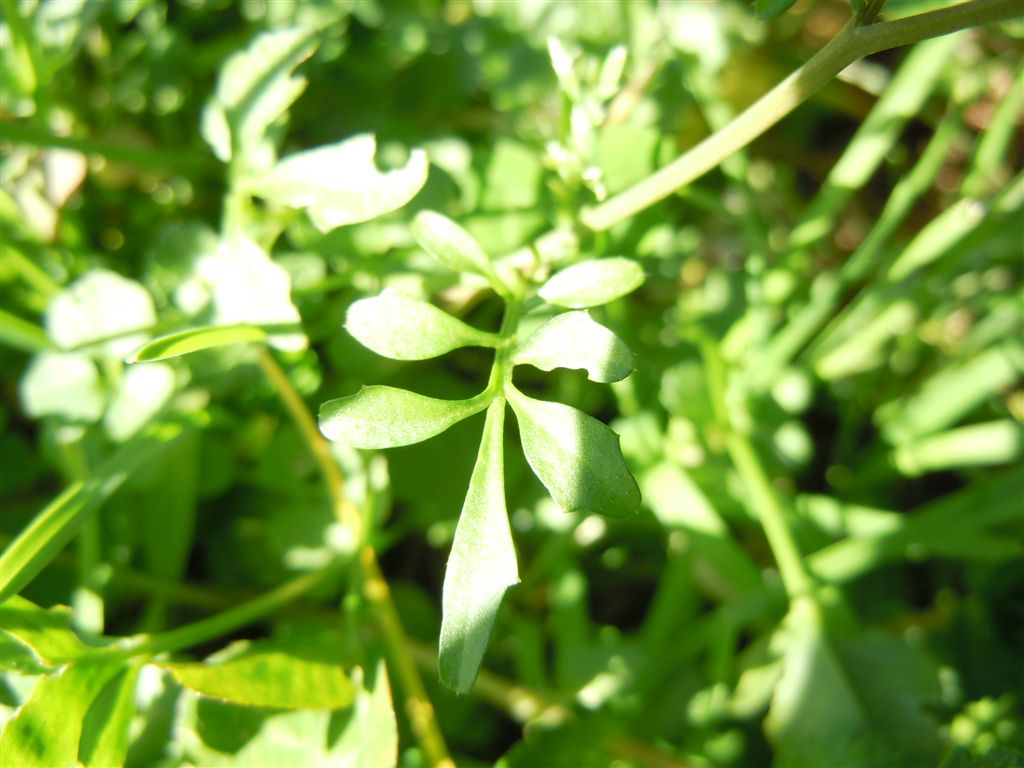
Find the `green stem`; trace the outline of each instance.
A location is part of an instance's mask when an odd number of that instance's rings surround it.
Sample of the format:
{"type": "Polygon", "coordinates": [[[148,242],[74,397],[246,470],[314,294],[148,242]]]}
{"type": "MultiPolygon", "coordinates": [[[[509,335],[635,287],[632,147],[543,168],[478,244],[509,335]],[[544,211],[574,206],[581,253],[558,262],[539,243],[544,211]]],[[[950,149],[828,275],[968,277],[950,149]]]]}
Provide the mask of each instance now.
{"type": "Polygon", "coordinates": [[[109,161],[147,170],[182,172],[205,170],[211,166],[212,160],[205,153],[185,152],[154,148],[138,147],[122,142],[82,137],[58,136],[44,127],[25,122],[2,120],[0,124],[0,139],[14,143],[47,148],[61,148],[101,157],[109,161]]]}
{"type": "Polygon", "coordinates": [[[336,518],[353,534],[353,540],[359,543],[357,562],[360,569],[361,590],[369,605],[387,649],[391,672],[405,691],[405,711],[412,729],[430,764],[443,768],[454,768],[423,683],[408,650],[408,642],[398,614],[390,595],[390,588],[380,569],[379,563],[358,511],[344,496],[342,475],[308,408],[270,352],[265,348],[260,351],[260,363],[299,430],[323,477],[336,518]]]}
{"type": "Polygon", "coordinates": [[[702,344],[709,389],[716,419],[725,430],[726,448],[747,492],[751,506],[757,515],[779,569],[783,584],[790,599],[811,593],[814,583],[804,564],[803,558],[787,521],[788,513],[747,435],[736,428],[726,401],[728,381],[726,365],[713,341],[705,340],[702,344]]]}
{"type": "Polygon", "coordinates": [[[85,658],[89,661],[107,661],[115,659],[125,659],[140,655],[154,656],[187,648],[223,636],[263,618],[301,597],[339,572],[348,560],[338,560],[319,570],[302,575],[268,592],[242,604],[211,617],[171,630],[151,635],[136,636],[98,650],[85,658]]]}
{"type": "Polygon", "coordinates": [[[975,0],[966,3],[897,20],[858,28],[852,21],[813,57],[728,124],[686,152],[674,161],[637,184],[597,206],[583,210],[581,221],[592,230],[602,231],[667,197],[712,169],[774,125],[854,61],[871,54],[979,25],[1009,19],[1024,13],[1024,5],[1017,0],[975,0]]]}

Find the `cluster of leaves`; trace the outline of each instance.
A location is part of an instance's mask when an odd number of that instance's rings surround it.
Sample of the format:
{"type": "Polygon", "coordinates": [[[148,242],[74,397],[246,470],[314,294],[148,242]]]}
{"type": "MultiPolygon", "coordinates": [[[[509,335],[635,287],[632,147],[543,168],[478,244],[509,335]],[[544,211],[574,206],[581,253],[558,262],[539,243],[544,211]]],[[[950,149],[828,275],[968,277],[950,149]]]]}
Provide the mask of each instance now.
{"type": "Polygon", "coordinates": [[[935,39],[852,67],[777,131],[728,157],[719,170],[631,217],[596,226],[596,210],[731,118],[825,42],[822,32],[929,9],[929,3],[794,4],[788,0],[700,3],[450,2],[42,1],[0,5],[0,163],[3,554],[0,558],[0,752],[6,765],[444,765],[446,740],[459,764],[548,765],[1021,765],[1021,619],[1024,552],[1022,232],[1020,21],[935,39]]]}

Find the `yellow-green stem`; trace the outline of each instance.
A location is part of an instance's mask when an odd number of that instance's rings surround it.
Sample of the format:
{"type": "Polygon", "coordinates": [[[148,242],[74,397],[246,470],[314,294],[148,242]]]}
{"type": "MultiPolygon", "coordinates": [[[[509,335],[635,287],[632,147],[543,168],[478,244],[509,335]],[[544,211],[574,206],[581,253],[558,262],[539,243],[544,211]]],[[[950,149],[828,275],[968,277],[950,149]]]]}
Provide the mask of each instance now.
{"type": "Polygon", "coordinates": [[[386,646],[392,674],[404,691],[404,709],[412,729],[429,763],[438,768],[454,768],[424,685],[409,651],[408,641],[390,595],[390,589],[381,572],[375,551],[365,536],[364,527],[358,511],[344,496],[342,475],[330,452],[329,445],[319,431],[311,413],[268,349],[264,348],[260,350],[260,365],[274,385],[283,403],[299,430],[310,452],[319,466],[336,517],[352,534],[358,545],[357,562],[359,567],[362,592],[370,607],[386,646]]]}

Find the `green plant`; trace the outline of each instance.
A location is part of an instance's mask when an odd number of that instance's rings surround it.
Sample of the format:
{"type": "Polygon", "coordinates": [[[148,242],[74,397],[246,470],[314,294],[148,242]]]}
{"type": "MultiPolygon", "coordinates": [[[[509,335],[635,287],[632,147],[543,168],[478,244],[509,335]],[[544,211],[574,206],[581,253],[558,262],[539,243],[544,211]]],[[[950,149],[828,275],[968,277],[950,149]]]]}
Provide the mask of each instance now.
{"type": "Polygon", "coordinates": [[[502,276],[472,236],[440,213],[421,212],[412,224],[419,244],[444,266],[483,277],[506,303],[499,333],[482,333],[427,303],[392,292],[356,302],[348,310],[346,328],[359,342],[380,355],[399,360],[426,360],[460,347],[482,346],[496,349],[487,389],[467,400],[441,400],[390,387],[367,387],[354,396],[325,402],[320,411],[320,430],[328,437],[359,448],[388,448],[420,442],[483,410],[487,411],[483,435],[446,571],[440,646],[441,681],[459,692],[471,690],[505,589],[518,582],[518,569],[506,511],[503,469],[504,411],[508,402],[517,416],[523,449],[530,466],[561,508],[569,512],[592,512],[614,518],[637,512],[641,494],[620,453],[617,436],[600,422],[574,408],[527,397],[512,384],[513,367],[527,363],[547,372],[557,368],[584,369],[590,380],[608,383],[625,379],[634,369],[633,355],[618,337],[591,318],[586,309],[603,305],[635,290],[644,280],[639,264],[624,258],[591,260],[564,268],[533,291],[517,272],[502,276]],[[539,302],[574,311],[554,315],[524,339],[519,339],[521,316],[539,302]]]}
{"type": "Polygon", "coordinates": [[[1024,428],[1021,290],[1020,2],[1011,0],[952,3],[723,3],[263,2],[3,2],[0,6],[0,297],[2,554],[0,558],[0,755],[5,765],[610,765],[1019,765],[1021,685],[1005,672],[1019,661],[1024,428]]]}

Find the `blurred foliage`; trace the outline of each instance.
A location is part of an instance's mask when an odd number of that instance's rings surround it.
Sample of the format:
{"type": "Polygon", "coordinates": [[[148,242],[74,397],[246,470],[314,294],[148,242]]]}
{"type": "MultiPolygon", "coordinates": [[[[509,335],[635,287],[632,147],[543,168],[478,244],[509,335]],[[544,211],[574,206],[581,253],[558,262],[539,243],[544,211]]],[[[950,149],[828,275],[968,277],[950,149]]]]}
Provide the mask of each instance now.
{"type": "MultiPolygon", "coordinates": [[[[476,394],[491,365],[488,351],[461,348],[433,361],[394,362],[365,349],[341,327],[348,306],[390,287],[434,303],[478,329],[498,332],[501,304],[482,284],[432,263],[411,234],[417,211],[444,211],[509,268],[621,255],[639,261],[647,276],[642,288],[591,312],[636,353],[636,372],[609,388],[577,372],[516,368],[515,384],[531,397],[571,404],[613,427],[644,498],[639,514],[624,521],[559,510],[518,451],[505,450],[505,489],[521,582],[506,593],[474,691],[458,697],[437,682],[442,579],[483,424],[474,416],[426,443],[379,452],[332,445],[347,497],[363,516],[450,751],[459,765],[1016,766],[1024,744],[1024,215],[1024,30],[1019,19],[879,54],[853,65],[774,129],[694,184],[601,234],[580,226],[580,208],[623,190],[721,126],[821,47],[851,16],[848,5],[810,2],[503,2],[499,0],[109,0],[4,0],[0,20],[0,304],[2,537],[20,545],[7,548],[0,627],[3,764],[163,765],[425,765],[376,625],[352,566],[352,540],[330,510],[316,463],[252,345],[223,346],[190,328],[263,325],[281,368],[310,409],[372,382],[455,400],[476,394]],[[808,579],[806,594],[794,594],[762,509],[781,511],[808,579]],[[193,355],[132,365],[125,360],[148,340],[184,330],[193,355]],[[264,100],[233,100],[232,82],[285,83],[264,100]],[[391,199],[355,216],[351,201],[369,189],[391,199]],[[253,198],[230,211],[242,175],[253,198]],[[228,238],[233,214],[247,221],[243,239],[228,238]],[[271,608],[245,622],[236,613],[252,603],[271,608]],[[277,43],[239,59],[255,40],[277,43]],[[414,195],[423,156],[430,175],[414,195]]],[[[934,7],[934,3],[889,1],[883,19],[934,7]]]]}

